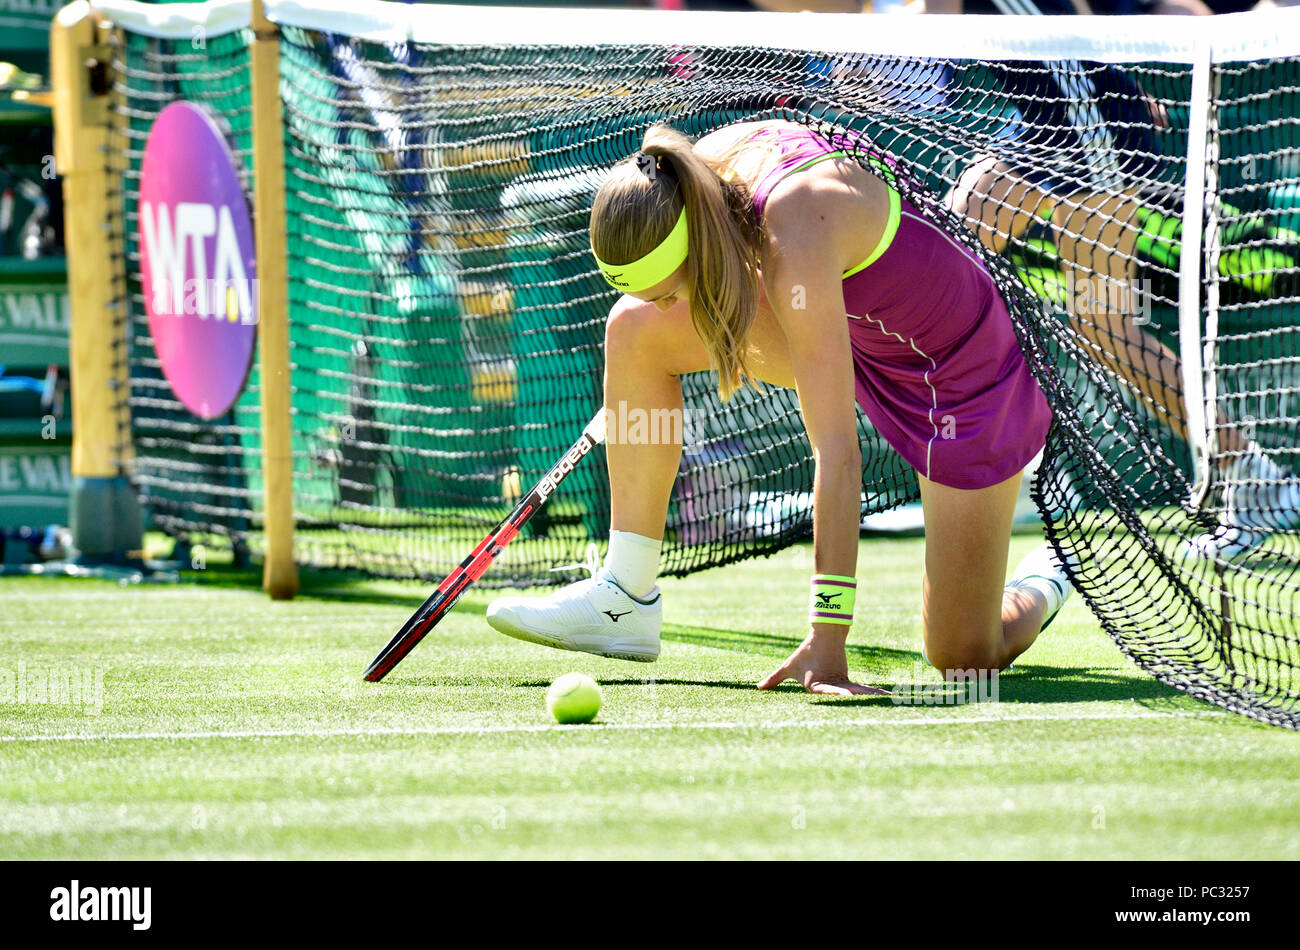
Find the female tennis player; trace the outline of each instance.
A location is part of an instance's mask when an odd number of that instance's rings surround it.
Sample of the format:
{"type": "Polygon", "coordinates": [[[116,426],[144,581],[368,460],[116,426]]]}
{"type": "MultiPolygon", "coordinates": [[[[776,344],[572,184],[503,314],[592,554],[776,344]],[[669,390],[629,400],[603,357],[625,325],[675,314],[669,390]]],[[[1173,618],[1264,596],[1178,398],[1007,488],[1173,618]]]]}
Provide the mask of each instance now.
{"type": "MultiPolygon", "coordinates": [[[[883,167],[874,175],[821,134],[794,123],[774,121],[727,126],[695,143],[664,125],[648,130],[639,153],[616,166],[595,197],[589,230],[593,252],[606,281],[624,293],[611,310],[606,330],[605,405],[681,411],[681,375],[713,369],[723,398],[752,381],[795,388],[814,455],[814,563],[808,636],[786,661],[757,685],[766,690],[790,678],[821,694],[881,692],[850,681],[845,648],[855,601],[862,468],[854,402],[918,474],[926,526],[923,596],[924,648],[930,663],[943,670],[998,671],[1027,649],[1060,608],[1071,587],[1048,547],[1032,553],[1005,586],[1010,529],[1022,470],[1044,444],[1051,411],[1022,358],[1003,299],[980,261],[898,194],[883,167]]],[[[612,534],[604,566],[591,577],[540,599],[501,598],[490,605],[487,619],[496,630],[534,643],[647,662],[658,657],[663,601],[656,586],[659,551],[682,446],[678,444],[609,444],[612,534]]]]}

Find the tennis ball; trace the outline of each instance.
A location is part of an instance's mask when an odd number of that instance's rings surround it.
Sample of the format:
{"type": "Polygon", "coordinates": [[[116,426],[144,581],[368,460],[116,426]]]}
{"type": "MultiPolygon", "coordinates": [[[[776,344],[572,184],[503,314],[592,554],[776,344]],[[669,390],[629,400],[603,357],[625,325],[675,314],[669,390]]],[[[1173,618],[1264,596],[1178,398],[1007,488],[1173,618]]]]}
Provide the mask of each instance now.
{"type": "Polygon", "coordinates": [[[600,710],[602,699],[600,688],[594,680],[584,674],[573,672],[558,677],[550,686],[547,693],[547,707],[557,721],[564,724],[585,723],[592,721],[600,710]]]}

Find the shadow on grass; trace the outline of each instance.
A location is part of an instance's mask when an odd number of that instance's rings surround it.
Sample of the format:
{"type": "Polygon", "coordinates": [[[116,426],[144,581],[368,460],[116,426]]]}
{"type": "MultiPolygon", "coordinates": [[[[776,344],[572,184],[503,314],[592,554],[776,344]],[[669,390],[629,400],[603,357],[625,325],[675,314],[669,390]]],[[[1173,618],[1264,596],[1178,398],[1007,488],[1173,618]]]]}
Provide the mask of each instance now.
{"type": "MultiPolygon", "coordinates": [[[[1185,694],[1140,674],[1132,675],[1083,667],[1059,667],[1020,664],[1000,677],[999,696],[1000,701],[1032,704],[1160,700],[1185,699],[1185,694]]],[[[666,640],[785,659],[799,644],[801,639],[770,634],[668,625],[662,634],[666,640]]],[[[859,644],[848,644],[849,664],[866,684],[890,688],[897,683],[910,681],[914,667],[925,662],[919,652],[859,644]]],[[[819,697],[811,702],[830,705],[869,705],[894,704],[891,696],[856,696],[852,697],[819,697]]],[[[934,679],[916,685],[942,685],[934,679]]]]}
{"type": "MultiPolygon", "coordinates": [[[[1080,667],[1018,666],[1000,678],[999,701],[1032,704],[1134,701],[1162,706],[1174,700],[1191,703],[1185,694],[1136,672],[1132,675],[1080,667]]],[[[400,605],[413,611],[429,596],[436,584],[373,580],[343,570],[303,570],[299,598],[334,602],[400,605]],[[375,589],[381,582],[387,589],[375,589]]],[[[802,638],[757,632],[668,624],[663,629],[664,640],[784,660],[798,645],[802,638]]],[[[918,652],[863,644],[848,644],[849,665],[867,684],[890,688],[900,682],[910,681],[913,667],[924,662],[918,652]]],[[[260,584],[261,570],[217,566],[201,572],[182,571],[183,580],[204,585],[245,589],[260,584]]],[[[601,681],[609,685],[675,685],[757,691],[752,681],[668,679],[648,675],[601,681]]],[[[813,704],[852,706],[893,705],[892,696],[814,697],[813,704]]],[[[481,614],[490,600],[504,592],[492,590],[471,590],[455,610],[481,614]]],[[[391,686],[411,688],[447,685],[446,679],[433,676],[395,679],[391,686]]],[[[785,683],[773,692],[802,692],[797,684],[785,683]]],[[[550,685],[548,681],[527,681],[516,686],[537,687],[550,685]]],[[[939,685],[934,679],[916,685],[939,685]]]]}
{"type": "MultiPolygon", "coordinates": [[[[601,686],[690,686],[759,692],[754,682],[729,680],[699,680],[665,677],[648,676],[639,678],[630,677],[622,678],[603,678],[599,680],[601,686]]],[[[549,687],[550,680],[531,680],[511,684],[516,688],[549,687]]],[[[803,692],[802,688],[792,682],[779,686],[767,692],[803,692]]]]}
{"type": "MultiPolygon", "coordinates": [[[[737,652],[742,652],[783,659],[790,655],[801,642],[802,638],[743,631],[735,631],[693,626],[666,624],[662,634],[664,640],[737,652]]],[[[920,660],[919,653],[885,647],[857,644],[847,644],[847,651],[850,663],[859,667],[867,666],[873,671],[891,670],[903,664],[909,665],[920,660]]]]}
{"type": "MultiPolygon", "coordinates": [[[[1020,665],[1000,677],[998,701],[1022,704],[1102,703],[1132,701],[1158,708],[1175,703],[1196,706],[1181,692],[1141,675],[1082,667],[1058,667],[1038,665],[1020,665]]],[[[919,652],[851,643],[848,648],[850,664],[863,683],[888,689],[911,686],[929,689],[935,701],[927,705],[954,705],[959,688],[930,677],[914,682],[914,671],[923,661],[919,652]]],[[[799,645],[799,639],[772,634],[670,625],[663,632],[666,640],[783,659],[799,645]]],[[[687,686],[757,692],[754,682],[747,680],[658,677],[648,665],[644,675],[600,679],[604,686],[687,686]]],[[[844,697],[824,696],[809,698],[812,704],[834,706],[897,706],[926,705],[918,701],[895,703],[893,695],[844,697]]],[[[441,685],[437,677],[419,677],[403,682],[410,687],[441,685]]],[[[512,684],[515,688],[543,688],[551,684],[546,679],[532,679],[512,684]]],[[[772,692],[793,693],[804,691],[796,683],[786,682],[772,692]]]]}
{"type": "Polygon", "coordinates": [[[1023,703],[1094,702],[1187,699],[1185,694],[1136,671],[1131,675],[1083,667],[1055,667],[1026,665],[1017,667],[1001,678],[1001,699],[1023,703]]]}
{"type": "MultiPolygon", "coordinates": [[[[997,701],[1003,703],[1031,704],[1139,702],[1187,700],[1186,695],[1151,679],[1077,667],[1018,666],[1013,670],[1002,674],[999,679],[997,701]]],[[[913,684],[916,696],[927,690],[933,701],[925,704],[918,697],[897,705],[904,706],[939,705],[981,705],[975,701],[959,703],[962,692],[957,686],[936,679],[913,684]]],[[[852,697],[826,697],[813,700],[815,704],[838,705],[895,705],[893,696],[856,696],[852,697]]],[[[868,684],[891,688],[892,684],[877,683],[867,679],[868,684]]],[[[903,682],[904,696],[909,684],[903,682]]]]}
{"type": "MultiPolygon", "coordinates": [[[[303,569],[299,573],[298,600],[408,607],[412,612],[426,600],[438,586],[432,582],[367,577],[344,569],[303,569]]],[[[202,586],[245,591],[260,588],[262,581],[261,567],[238,568],[227,565],[213,565],[201,571],[186,569],[180,571],[180,581],[202,586]]],[[[498,596],[500,592],[487,590],[477,591],[471,590],[455,609],[482,612],[491,598],[498,596]]]]}
{"type": "MultiPolygon", "coordinates": [[[[644,677],[599,678],[600,686],[689,686],[758,692],[754,682],[730,680],[696,680],[681,678],[663,678],[648,675],[644,677]]],[[[385,689],[426,689],[432,687],[445,687],[453,685],[482,685],[480,680],[470,677],[445,677],[425,675],[399,678],[395,675],[392,679],[386,679],[381,686],[385,689]]],[[[531,679],[507,684],[511,688],[545,688],[551,686],[551,679],[531,679]]],[[[803,692],[802,688],[792,682],[777,687],[770,692],[803,692]]]]}

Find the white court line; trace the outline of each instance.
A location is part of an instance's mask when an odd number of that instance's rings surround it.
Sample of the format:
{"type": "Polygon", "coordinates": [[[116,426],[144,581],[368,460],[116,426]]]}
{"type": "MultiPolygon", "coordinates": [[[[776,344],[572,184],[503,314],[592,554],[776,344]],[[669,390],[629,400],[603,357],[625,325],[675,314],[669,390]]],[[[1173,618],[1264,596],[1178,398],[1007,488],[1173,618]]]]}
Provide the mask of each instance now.
{"type": "MultiPolygon", "coordinates": [[[[323,615],[301,615],[290,617],[270,617],[257,619],[256,623],[259,628],[284,624],[363,624],[369,626],[377,624],[392,624],[402,613],[395,609],[391,614],[377,616],[323,615]]],[[[147,626],[201,626],[206,629],[217,625],[244,626],[247,619],[215,614],[209,615],[196,615],[180,620],[175,616],[150,618],[132,618],[123,622],[133,628],[147,626]]],[[[15,630],[37,627],[66,627],[75,623],[96,621],[99,617],[89,614],[46,620],[0,620],[0,631],[15,630]]]]}
{"type": "Polygon", "coordinates": [[[139,740],[201,740],[208,739],[354,737],[379,736],[413,736],[519,734],[559,731],[563,732],[681,730],[763,730],[841,726],[910,726],[987,724],[1046,721],[1141,720],[1187,718],[1224,717],[1227,713],[1209,710],[1162,713],[1045,715],[891,719],[790,720],[771,722],[742,722],[598,723],[581,726],[533,725],[486,727],[406,727],[308,730],[232,730],[228,731],[128,733],[89,735],[66,734],[56,735],[0,736],[0,742],[83,742],[139,740]]]}

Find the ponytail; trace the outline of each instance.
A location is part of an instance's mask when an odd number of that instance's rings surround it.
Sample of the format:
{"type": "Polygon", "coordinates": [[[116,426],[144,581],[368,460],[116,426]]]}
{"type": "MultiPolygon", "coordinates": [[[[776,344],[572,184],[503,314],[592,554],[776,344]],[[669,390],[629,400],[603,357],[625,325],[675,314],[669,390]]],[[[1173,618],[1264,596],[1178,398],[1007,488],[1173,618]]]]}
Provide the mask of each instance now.
{"type": "Polygon", "coordinates": [[[591,232],[592,246],[599,259],[623,264],[645,256],[667,236],[685,207],[689,244],[685,265],[692,323],[708,351],[712,368],[717,372],[719,394],[725,402],[748,378],[748,336],[757,315],[759,300],[759,252],[760,234],[747,189],[738,182],[727,181],[719,173],[719,167],[696,154],[686,136],[665,125],[654,125],[645,134],[640,151],[656,159],[655,175],[646,175],[630,160],[619,164],[599,192],[592,209],[591,232]]]}

